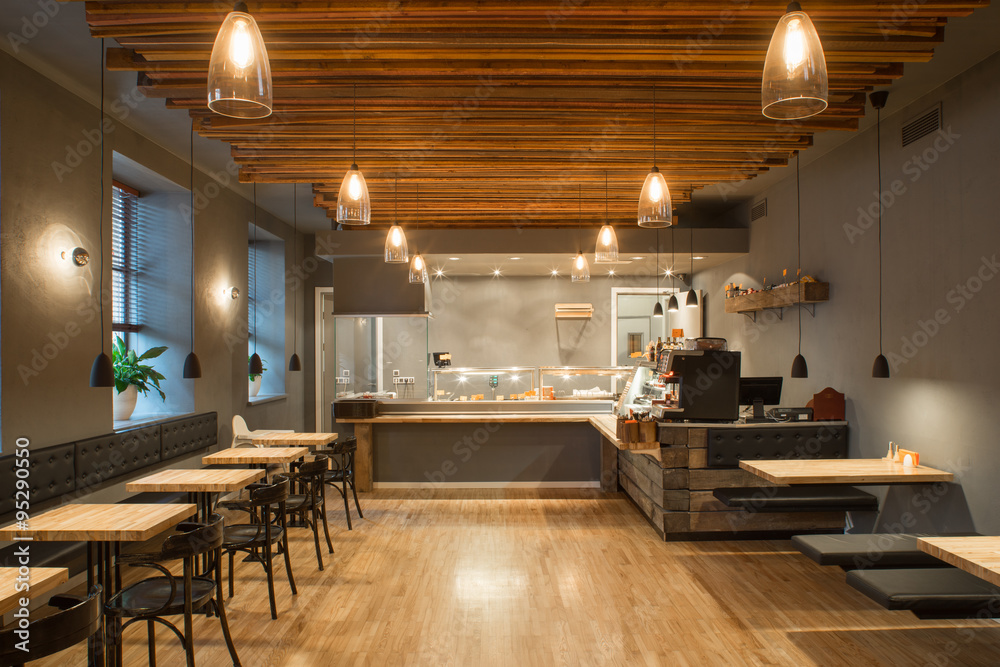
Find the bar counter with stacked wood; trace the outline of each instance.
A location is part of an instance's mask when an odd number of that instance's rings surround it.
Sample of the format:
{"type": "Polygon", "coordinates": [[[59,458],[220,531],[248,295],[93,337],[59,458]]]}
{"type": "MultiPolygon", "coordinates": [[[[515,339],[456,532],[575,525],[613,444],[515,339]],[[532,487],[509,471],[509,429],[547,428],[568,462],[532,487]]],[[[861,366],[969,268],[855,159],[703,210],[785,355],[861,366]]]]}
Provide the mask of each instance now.
{"type": "Polygon", "coordinates": [[[844,512],[753,512],[727,507],[713,496],[714,489],[722,488],[775,486],[770,482],[740,468],[740,461],[763,459],[844,459],[848,457],[847,422],[775,423],[746,424],[696,423],[662,423],[658,425],[659,452],[637,453],[623,449],[618,456],[618,481],[664,540],[693,539],[713,539],[816,532],[843,532],[844,512]]]}

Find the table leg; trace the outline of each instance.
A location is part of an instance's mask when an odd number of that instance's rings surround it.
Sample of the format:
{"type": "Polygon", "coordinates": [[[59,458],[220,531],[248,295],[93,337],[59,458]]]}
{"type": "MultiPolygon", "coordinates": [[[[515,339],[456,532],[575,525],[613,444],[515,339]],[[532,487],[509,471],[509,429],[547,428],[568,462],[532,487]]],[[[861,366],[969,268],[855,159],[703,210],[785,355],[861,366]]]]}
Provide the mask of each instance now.
{"type": "Polygon", "coordinates": [[[373,424],[367,423],[357,423],[355,427],[355,435],[357,439],[357,450],[355,460],[355,484],[358,491],[369,492],[373,487],[373,424]]]}
{"type": "MultiPolygon", "coordinates": [[[[88,667],[104,667],[103,639],[105,635],[104,622],[105,618],[102,613],[102,620],[98,633],[88,638],[88,667]]],[[[98,565],[100,561],[98,543],[88,542],[87,547],[87,594],[99,580],[98,565]]],[[[101,598],[102,609],[107,598],[106,591],[102,591],[101,598]]]]}

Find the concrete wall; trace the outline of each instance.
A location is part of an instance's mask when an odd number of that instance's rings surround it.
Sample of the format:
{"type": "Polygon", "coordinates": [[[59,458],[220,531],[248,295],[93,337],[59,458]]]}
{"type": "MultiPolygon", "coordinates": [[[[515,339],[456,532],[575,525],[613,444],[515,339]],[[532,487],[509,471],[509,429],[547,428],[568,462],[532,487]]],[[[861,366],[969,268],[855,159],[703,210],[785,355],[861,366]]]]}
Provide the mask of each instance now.
{"type": "Polygon", "coordinates": [[[726,337],[734,348],[743,351],[743,375],[784,375],[783,405],[802,405],[814,394],[828,385],[846,394],[852,456],[883,456],[889,440],[922,453],[921,461],[959,474],[955,487],[912,490],[898,488],[890,494],[881,519],[886,527],[902,519],[926,530],[968,529],[968,505],[977,530],[994,535],[1000,528],[1000,500],[995,491],[995,475],[1000,463],[995,414],[1000,398],[1000,355],[993,339],[1000,325],[999,230],[996,211],[1000,209],[1000,133],[995,120],[1000,99],[1000,55],[995,55],[905,109],[894,108],[891,95],[882,120],[882,177],[885,200],[883,231],[885,352],[893,366],[891,380],[872,379],[871,368],[878,351],[877,233],[864,210],[876,207],[875,129],[865,132],[801,170],[803,271],[831,283],[831,301],[817,306],[815,319],[803,312],[803,352],[809,364],[809,379],[788,378],[796,351],[797,313],[786,310],[782,321],[770,313],[755,324],[743,316],[723,313],[722,285],[731,282],[753,284],[795,268],[795,171],[767,192],[768,216],[752,224],[749,256],[695,276],[695,285],[709,292],[705,334],[726,337]],[[901,148],[901,125],[941,100],[946,131],[901,148]]]}
{"type": "MultiPolygon", "coordinates": [[[[38,448],[111,432],[111,389],[89,388],[89,370],[102,342],[97,307],[100,262],[99,219],[100,198],[99,111],[6,54],[0,53],[0,139],[4,148],[0,157],[0,231],[2,243],[2,432],[5,451],[16,436],[29,437],[38,448]],[[89,249],[93,261],[80,269],[58,260],[58,250],[79,245],[89,249]]],[[[303,374],[288,374],[285,383],[287,398],[257,406],[247,405],[247,225],[252,216],[252,204],[231,190],[214,186],[203,173],[196,172],[196,191],[208,200],[196,213],[195,292],[195,345],[203,367],[203,379],[182,380],[180,362],[159,369],[175,383],[193,383],[195,412],[219,412],[220,442],[229,444],[231,415],[242,413],[253,428],[303,428],[303,374]],[[222,294],[224,287],[238,286],[243,296],[236,302],[222,294]]],[[[110,249],[110,183],[113,150],[186,189],[189,181],[188,164],[109,116],[109,131],[103,156],[107,177],[103,216],[105,257],[110,249]]],[[[261,210],[258,217],[260,226],[285,241],[285,267],[304,266],[303,242],[293,255],[291,227],[261,210]]],[[[285,357],[273,361],[272,372],[286,373],[293,332],[292,301],[284,299],[276,306],[285,312],[285,357]]],[[[312,365],[311,351],[304,350],[302,326],[297,329],[304,366],[312,365]]],[[[104,262],[104,284],[110,290],[110,263],[104,262]]],[[[299,289],[299,319],[304,314],[304,289],[299,289]]],[[[105,311],[106,338],[110,339],[110,306],[105,311]]],[[[186,262],[180,262],[175,270],[186,273],[186,262]]]]}

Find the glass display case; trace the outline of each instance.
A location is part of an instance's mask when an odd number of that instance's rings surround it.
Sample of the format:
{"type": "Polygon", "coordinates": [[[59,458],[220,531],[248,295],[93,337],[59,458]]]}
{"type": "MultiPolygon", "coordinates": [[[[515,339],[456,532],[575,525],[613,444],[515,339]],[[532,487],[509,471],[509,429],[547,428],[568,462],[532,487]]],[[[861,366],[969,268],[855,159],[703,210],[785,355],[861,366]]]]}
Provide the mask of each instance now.
{"type": "Polygon", "coordinates": [[[431,400],[436,401],[520,400],[538,400],[537,369],[529,367],[487,368],[449,368],[432,369],[431,400]]]}
{"type": "Polygon", "coordinates": [[[634,372],[634,368],[629,366],[613,367],[582,367],[568,366],[558,367],[550,366],[539,368],[541,395],[542,399],[567,400],[611,400],[615,399],[634,372]]]}
{"type": "Polygon", "coordinates": [[[631,413],[651,413],[655,417],[663,417],[665,412],[677,408],[680,388],[679,380],[668,375],[658,373],[652,362],[646,362],[636,367],[632,377],[622,394],[616,407],[616,413],[621,416],[628,417],[631,413]]]}

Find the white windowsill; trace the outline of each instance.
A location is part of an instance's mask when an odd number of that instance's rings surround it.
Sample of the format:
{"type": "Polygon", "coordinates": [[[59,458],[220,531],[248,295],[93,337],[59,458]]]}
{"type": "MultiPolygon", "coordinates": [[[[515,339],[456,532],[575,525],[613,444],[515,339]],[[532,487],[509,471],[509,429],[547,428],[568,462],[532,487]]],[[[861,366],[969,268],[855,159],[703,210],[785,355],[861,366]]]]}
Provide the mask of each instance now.
{"type": "Polygon", "coordinates": [[[259,395],[255,397],[251,397],[247,400],[249,405],[257,405],[272,402],[281,401],[287,399],[287,394],[277,394],[275,395],[259,395]]]}
{"type": "Polygon", "coordinates": [[[142,416],[132,419],[113,422],[113,432],[119,432],[166,422],[194,415],[198,413],[192,412],[164,415],[154,415],[142,416]]]}

